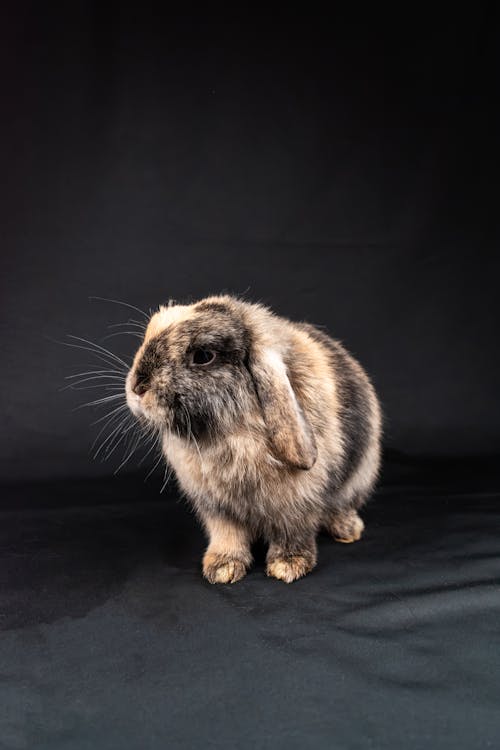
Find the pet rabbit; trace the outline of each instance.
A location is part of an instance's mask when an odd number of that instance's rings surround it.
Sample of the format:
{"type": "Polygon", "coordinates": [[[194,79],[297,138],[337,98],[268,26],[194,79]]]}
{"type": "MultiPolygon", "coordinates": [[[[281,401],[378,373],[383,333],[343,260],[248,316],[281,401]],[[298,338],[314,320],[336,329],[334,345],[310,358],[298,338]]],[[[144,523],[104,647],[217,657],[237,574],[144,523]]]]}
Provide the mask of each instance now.
{"type": "Polygon", "coordinates": [[[268,542],[267,574],[288,583],[310,572],[316,564],[316,534],[323,527],[339,542],[352,542],[360,539],[364,526],[357,512],[369,496],[376,480],[380,457],[381,415],[376,393],[363,369],[341,344],[313,326],[282,319],[260,304],[251,304],[229,296],[214,296],[190,305],[167,305],[153,314],[126,380],[127,403],[135,416],[159,431],[166,460],[205,528],[210,541],[203,560],[203,575],[212,583],[231,583],[243,578],[251,563],[251,542],[260,535],[268,542]]]}

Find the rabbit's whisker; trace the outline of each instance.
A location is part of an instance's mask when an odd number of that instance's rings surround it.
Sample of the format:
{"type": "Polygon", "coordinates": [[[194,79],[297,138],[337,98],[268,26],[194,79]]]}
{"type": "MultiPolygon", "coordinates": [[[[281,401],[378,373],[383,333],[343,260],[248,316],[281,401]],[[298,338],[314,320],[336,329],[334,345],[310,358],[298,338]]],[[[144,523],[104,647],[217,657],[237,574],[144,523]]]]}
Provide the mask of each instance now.
{"type": "Polygon", "coordinates": [[[95,348],[97,354],[98,350],[128,370],[129,365],[122,359],[108,349],[90,340],[86,339],[82,337],[72,335],[68,335],[68,338],[81,342],[95,348]]]}
{"type": "Polygon", "coordinates": [[[144,336],[136,331],[117,331],[119,332],[114,332],[105,336],[101,339],[101,341],[105,341],[111,338],[122,335],[130,335],[134,337],[138,338],[142,341],[143,337],[144,336]]]}
{"type": "Polygon", "coordinates": [[[74,411],[80,410],[80,409],[89,407],[99,405],[110,402],[115,400],[124,398],[124,394],[120,392],[115,394],[109,395],[103,397],[80,405],[75,408],[74,411]]]}
{"type": "Polygon", "coordinates": [[[153,466],[149,471],[146,476],[144,480],[144,482],[146,482],[150,476],[151,476],[158,466],[163,458],[163,454],[161,452],[158,458],[153,466]]]}
{"type": "Polygon", "coordinates": [[[134,453],[137,449],[140,443],[143,436],[139,433],[136,437],[135,441],[132,446],[132,447],[114,472],[115,476],[120,471],[122,467],[124,467],[134,453]]]}
{"type": "MultiPolygon", "coordinates": [[[[56,343],[72,348],[75,348],[90,352],[105,364],[109,366],[116,366],[116,362],[107,355],[106,356],[100,352],[90,347],[72,343],[61,341],[57,341],[56,343]]],[[[126,364],[122,371],[124,373],[128,372],[128,367],[126,364]]]]}
{"type": "Polygon", "coordinates": [[[118,412],[120,412],[128,409],[128,407],[126,403],[117,407],[113,410],[107,414],[103,416],[91,423],[93,425],[92,426],[99,423],[103,421],[108,417],[118,412]]]}
{"type": "Polygon", "coordinates": [[[84,383],[94,379],[87,379],[85,380],[77,381],[66,386],[60,389],[61,391],[70,390],[77,390],[75,391],[94,389],[99,388],[104,390],[108,390],[123,391],[123,386],[119,385],[106,383],[102,383],[80,387],[84,383]]]}
{"type": "Polygon", "coordinates": [[[105,460],[107,460],[114,450],[119,444],[123,438],[134,425],[133,423],[127,427],[128,420],[126,418],[117,425],[102,443],[94,455],[94,461],[104,448],[104,447],[108,446],[104,452],[105,460]],[[114,443],[114,447],[112,448],[114,438],[118,438],[118,441],[114,443]]]}
{"type": "Polygon", "coordinates": [[[118,376],[125,381],[125,372],[122,370],[105,369],[107,370],[91,370],[73,374],[65,377],[66,380],[68,380],[83,376],[92,375],[104,375],[109,373],[109,376],[118,376]]]}
{"type": "Polygon", "coordinates": [[[115,328],[127,326],[132,326],[136,328],[140,328],[143,331],[147,330],[146,329],[146,325],[144,323],[130,319],[129,321],[112,324],[109,325],[108,328],[115,328]]]}
{"type": "Polygon", "coordinates": [[[90,450],[93,451],[100,437],[108,428],[117,426],[120,423],[124,425],[129,417],[128,413],[124,416],[122,412],[118,412],[105,421],[104,423],[100,428],[98,433],[95,438],[93,442],[90,450]]]}
{"type": "Polygon", "coordinates": [[[119,305],[121,305],[136,311],[143,315],[146,320],[149,320],[149,315],[139,308],[129,303],[119,300],[93,295],[89,297],[89,301],[94,301],[107,302],[119,305]]]}
{"type": "MultiPolygon", "coordinates": [[[[141,466],[154,449],[155,447],[159,447],[157,442],[153,439],[150,446],[148,450],[140,460],[138,465],[141,466]]],[[[147,439],[152,439],[150,438],[155,436],[147,435],[147,439]]]]}

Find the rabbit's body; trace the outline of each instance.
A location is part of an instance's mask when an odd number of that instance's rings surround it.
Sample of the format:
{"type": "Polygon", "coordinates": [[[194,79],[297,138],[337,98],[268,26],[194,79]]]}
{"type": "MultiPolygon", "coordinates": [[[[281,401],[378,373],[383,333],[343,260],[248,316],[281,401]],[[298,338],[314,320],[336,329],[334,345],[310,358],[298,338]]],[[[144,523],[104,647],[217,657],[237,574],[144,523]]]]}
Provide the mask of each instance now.
{"type": "Polygon", "coordinates": [[[316,560],[316,533],[323,526],[341,541],[353,541],[361,536],[363,525],[356,511],[363,505],[375,483],[379,465],[381,418],[375,391],[363,370],[341,345],[313,326],[293,323],[272,314],[267,309],[227,297],[215,297],[192,306],[163,308],[153,317],[129,377],[128,392],[130,406],[163,428],[163,449],[181,487],[194,506],[211,539],[204,561],[205,576],[213,582],[231,582],[243,576],[251,560],[250,543],[259,535],[269,541],[268,573],[289,582],[311,570],[316,560]],[[155,395],[156,413],[144,403],[154,383],[135,402],[132,386],[148,368],[155,359],[159,389],[155,395]],[[193,363],[193,352],[216,352],[212,362],[193,363]]]}

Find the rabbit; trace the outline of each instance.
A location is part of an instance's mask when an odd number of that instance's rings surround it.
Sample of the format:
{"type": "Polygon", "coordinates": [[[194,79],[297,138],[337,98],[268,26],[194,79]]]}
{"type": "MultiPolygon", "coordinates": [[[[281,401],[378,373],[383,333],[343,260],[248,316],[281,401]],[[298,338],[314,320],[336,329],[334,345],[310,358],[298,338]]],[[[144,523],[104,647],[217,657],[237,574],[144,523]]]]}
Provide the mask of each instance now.
{"type": "Polygon", "coordinates": [[[127,406],[138,419],[159,431],[165,458],[206,531],[209,541],[203,560],[203,574],[210,583],[233,583],[244,577],[252,562],[251,543],[260,536],[268,543],[266,574],[289,584],[310,572],[317,562],[316,535],[324,528],[339,542],[359,541],[365,526],[358,513],[374,488],[380,464],[381,411],[375,391],[365,371],[340,343],[312,325],[280,318],[263,305],[250,303],[228,295],[211,296],[193,304],[160,306],[149,320],[144,337],[126,379],[127,406]]]}

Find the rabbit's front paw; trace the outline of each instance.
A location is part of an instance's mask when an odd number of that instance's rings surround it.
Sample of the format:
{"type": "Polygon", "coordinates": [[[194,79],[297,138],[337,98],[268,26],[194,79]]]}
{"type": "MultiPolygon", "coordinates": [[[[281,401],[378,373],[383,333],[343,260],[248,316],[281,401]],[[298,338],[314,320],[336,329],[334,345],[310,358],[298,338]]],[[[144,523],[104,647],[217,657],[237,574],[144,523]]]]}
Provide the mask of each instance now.
{"type": "Polygon", "coordinates": [[[214,553],[206,553],[203,562],[203,573],[205,578],[212,584],[219,583],[234,583],[244,577],[247,571],[245,563],[238,559],[225,555],[214,553]]]}
{"type": "Polygon", "coordinates": [[[304,576],[312,570],[314,563],[309,556],[296,555],[279,558],[281,557],[276,558],[268,562],[267,569],[267,575],[283,581],[287,583],[290,583],[304,576]]]}

